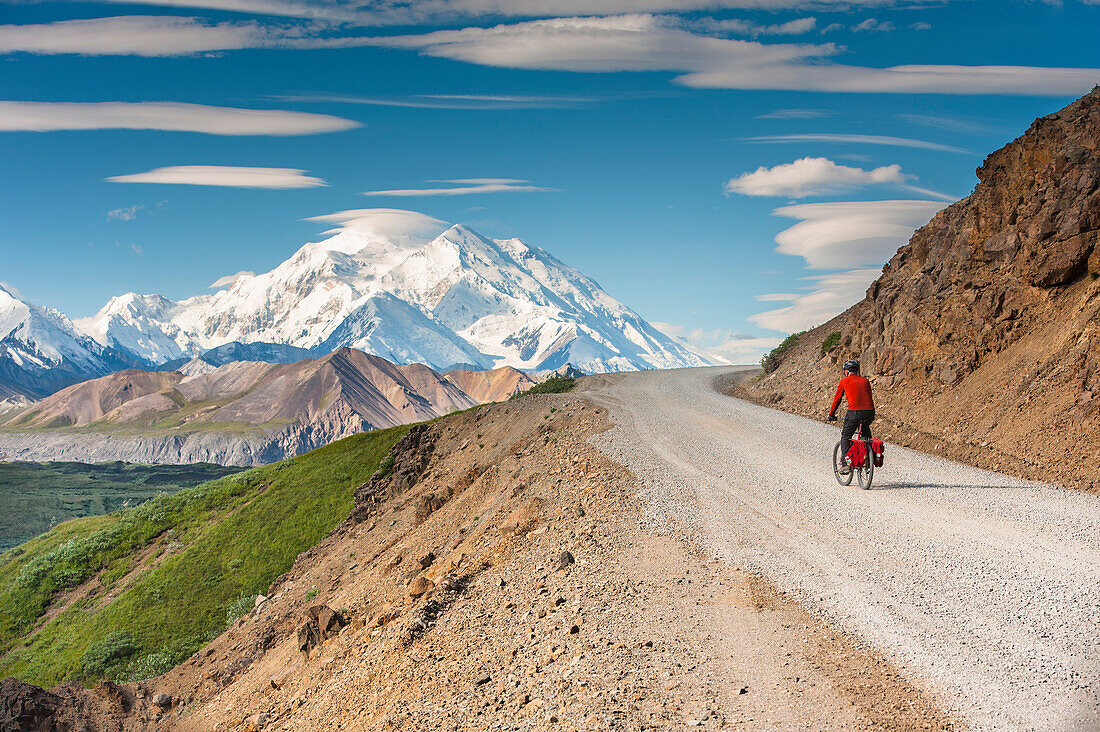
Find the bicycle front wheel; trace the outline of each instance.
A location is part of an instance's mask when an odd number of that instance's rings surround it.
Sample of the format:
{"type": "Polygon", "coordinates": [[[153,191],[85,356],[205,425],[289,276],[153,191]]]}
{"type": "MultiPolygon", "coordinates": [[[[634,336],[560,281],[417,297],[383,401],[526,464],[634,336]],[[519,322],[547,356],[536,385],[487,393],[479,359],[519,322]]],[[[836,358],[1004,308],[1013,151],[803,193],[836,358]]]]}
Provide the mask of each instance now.
{"type": "Polygon", "coordinates": [[[873,455],[870,448],[870,444],[868,441],[867,446],[867,455],[864,466],[857,471],[858,482],[862,490],[870,490],[873,477],[874,469],[873,455]]]}
{"type": "Polygon", "coordinates": [[[841,469],[843,466],[843,454],[841,451],[841,443],[839,440],[834,447],[833,458],[833,463],[834,475],[838,483],[843,486],[849,486],[852,482],[854,470],[849,469],[847,474],[842,474],[841,469]]]}

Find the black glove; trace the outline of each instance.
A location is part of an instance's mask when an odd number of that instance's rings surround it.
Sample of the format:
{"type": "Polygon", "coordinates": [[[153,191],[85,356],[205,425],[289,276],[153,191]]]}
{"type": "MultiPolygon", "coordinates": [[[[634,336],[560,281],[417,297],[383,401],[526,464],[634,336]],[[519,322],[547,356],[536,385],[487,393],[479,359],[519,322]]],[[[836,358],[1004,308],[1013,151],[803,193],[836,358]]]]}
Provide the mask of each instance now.
{"type": "Polygon", "coordinates": [[[829,414],[826,421],[833,422],[837,421],[837,418],[835,414],[829,414]]]}

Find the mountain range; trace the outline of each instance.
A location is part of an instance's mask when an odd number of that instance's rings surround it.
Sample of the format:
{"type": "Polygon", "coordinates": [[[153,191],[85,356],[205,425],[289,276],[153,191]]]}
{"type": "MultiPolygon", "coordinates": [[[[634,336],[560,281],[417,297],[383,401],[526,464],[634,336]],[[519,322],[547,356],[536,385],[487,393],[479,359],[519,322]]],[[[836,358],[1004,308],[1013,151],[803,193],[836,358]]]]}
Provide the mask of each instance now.
{"type": "Polygon", "coordinates": [[[533,379],[510,366],[481,372],[461,371],[441,374],[422,364],[396,364],[356,349],[342,348],[322,357],[294,362],[232,361],[215,368],[198,359],[192,362],[208,366],[189,375],[182,370],[160,371],[124,370],[76,384],[36,402],[0,414],[0,460],[67,460],[85,462],[121,461],[154,463],[214,462],[229,465],[262,464],[297,455],[351,434],[426,420],[491,401],[503,400],[536,384],[533,379]]]}
{"type": "Polygon", "coordinates": [[[443,371],[459,365],[470,370],[507,366],[528,370],[552,370],[571,363],[588,373],[704,365],[710,361],[661,331],[605,292],[596,282],[541,250],[517,239],[493,240],[458,224],[432,238],[398,235],[372,227],[343,227],[322,241],[307,244],[270,272],[225,278],[230,284],[216,292],[176,301],[154,294],[127,293],[110,299],[96,315],[73,322],[60,312],[30,304],[8,289],[0,290],[0,398],[21,395],[39,398],[66,385],[128,367],[176,369],[190,363],[188,373],[237,360],[287,362],[329,354],[346,347],[359,349],[399,364],[421,363],[443,371]]]}

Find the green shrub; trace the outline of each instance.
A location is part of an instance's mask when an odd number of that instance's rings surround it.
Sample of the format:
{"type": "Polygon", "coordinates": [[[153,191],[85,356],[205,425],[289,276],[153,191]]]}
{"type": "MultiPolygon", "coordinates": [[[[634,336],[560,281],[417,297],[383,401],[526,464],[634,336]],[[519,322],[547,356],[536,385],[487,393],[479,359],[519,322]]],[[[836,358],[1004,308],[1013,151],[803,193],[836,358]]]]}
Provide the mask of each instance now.
{"type": "Polygon", "coordinates": [[[236,620],[252,610],[257,595],[246,595],[243,591],[236,599],[229,603],[226,609],[226,626],[232,625],[236,620]]]}
{"type": "Polygon", "coordinates": [[[170,652],[159,652],[147,655],[131,663],[123,677],[117,679],[122,682],[129,682],[145,680],[161,675],[175,667],[177,660],[170,652]]]}
{"type": "Polygon", "coordinates": [[[829,334],[823,341],[821,345],[821,356],[825,355],[839,344],[841,339],[841,333],[837,331],[829,334]]]}
{"type": "Polygon", "coordinates": [[[1090,272],[1090,278],[1095,281],[1095,280],[1100,279],[1100,272],[1095,271],[1091,271],[1093,272],[1090,272]]]}
{"type": "Polygon", "coordinates": [[[395,460],[392,453],[389,453],[383,457],[376,472],[375,476],[379,478],[383,478],[389,475],[392,471],[395,464],[395,460]]]}
{"type": "Polygon", "coordinates": [[[789,334],[776,348],[763,356],[760,363],[764,373],[771,373],[775,371],[796,344],[799,338],[805,331],[789,334]]]}
{"type": "Polygon", "coordinates": [[[523,392],[514,395],[510,398],[515,399],[534,394],[552,394],[565,393],[570,391],[576,386],[576,379],[566,376],[554,376],[542,382],[523,392]]]}
{"type": "Polygon", "coordinates": [[[110,633],[100,641],[91,645],[83,655],[81,659],[81,671],[87,678],[103,678],[140,650],[139,646],[126,630],[117,630],[110,633]]]}

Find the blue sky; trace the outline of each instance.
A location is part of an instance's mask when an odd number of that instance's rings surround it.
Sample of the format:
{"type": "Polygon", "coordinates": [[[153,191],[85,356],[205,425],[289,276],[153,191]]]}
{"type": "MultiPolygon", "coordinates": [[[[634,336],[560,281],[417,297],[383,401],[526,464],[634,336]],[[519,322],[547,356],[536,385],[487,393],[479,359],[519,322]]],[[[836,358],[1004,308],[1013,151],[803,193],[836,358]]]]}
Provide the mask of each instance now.
{"type": "Polygon", "coordinates": [[[154,3],[0,2],[0,278],[30,299],[78,317],[92,314],[111,296],[133,290],[180,298],[204,292],[219,277],[242,270],[266,271],[330,227],[308,218],[372,206],[409,209],[498,236],[518,236],[585,272],[645,317],[735,361],[754,358],[784,332],[820,322],[857,299],[883,262],[940,205],[970,192],[983,156],[1022,133],[1036,116],[1053,112],[1100,82],[1095,46],[1100,5],[1086,2],[803,2],[799,0],[433,0],[408,4],[273,0],[164,0],[154,3]]]}

